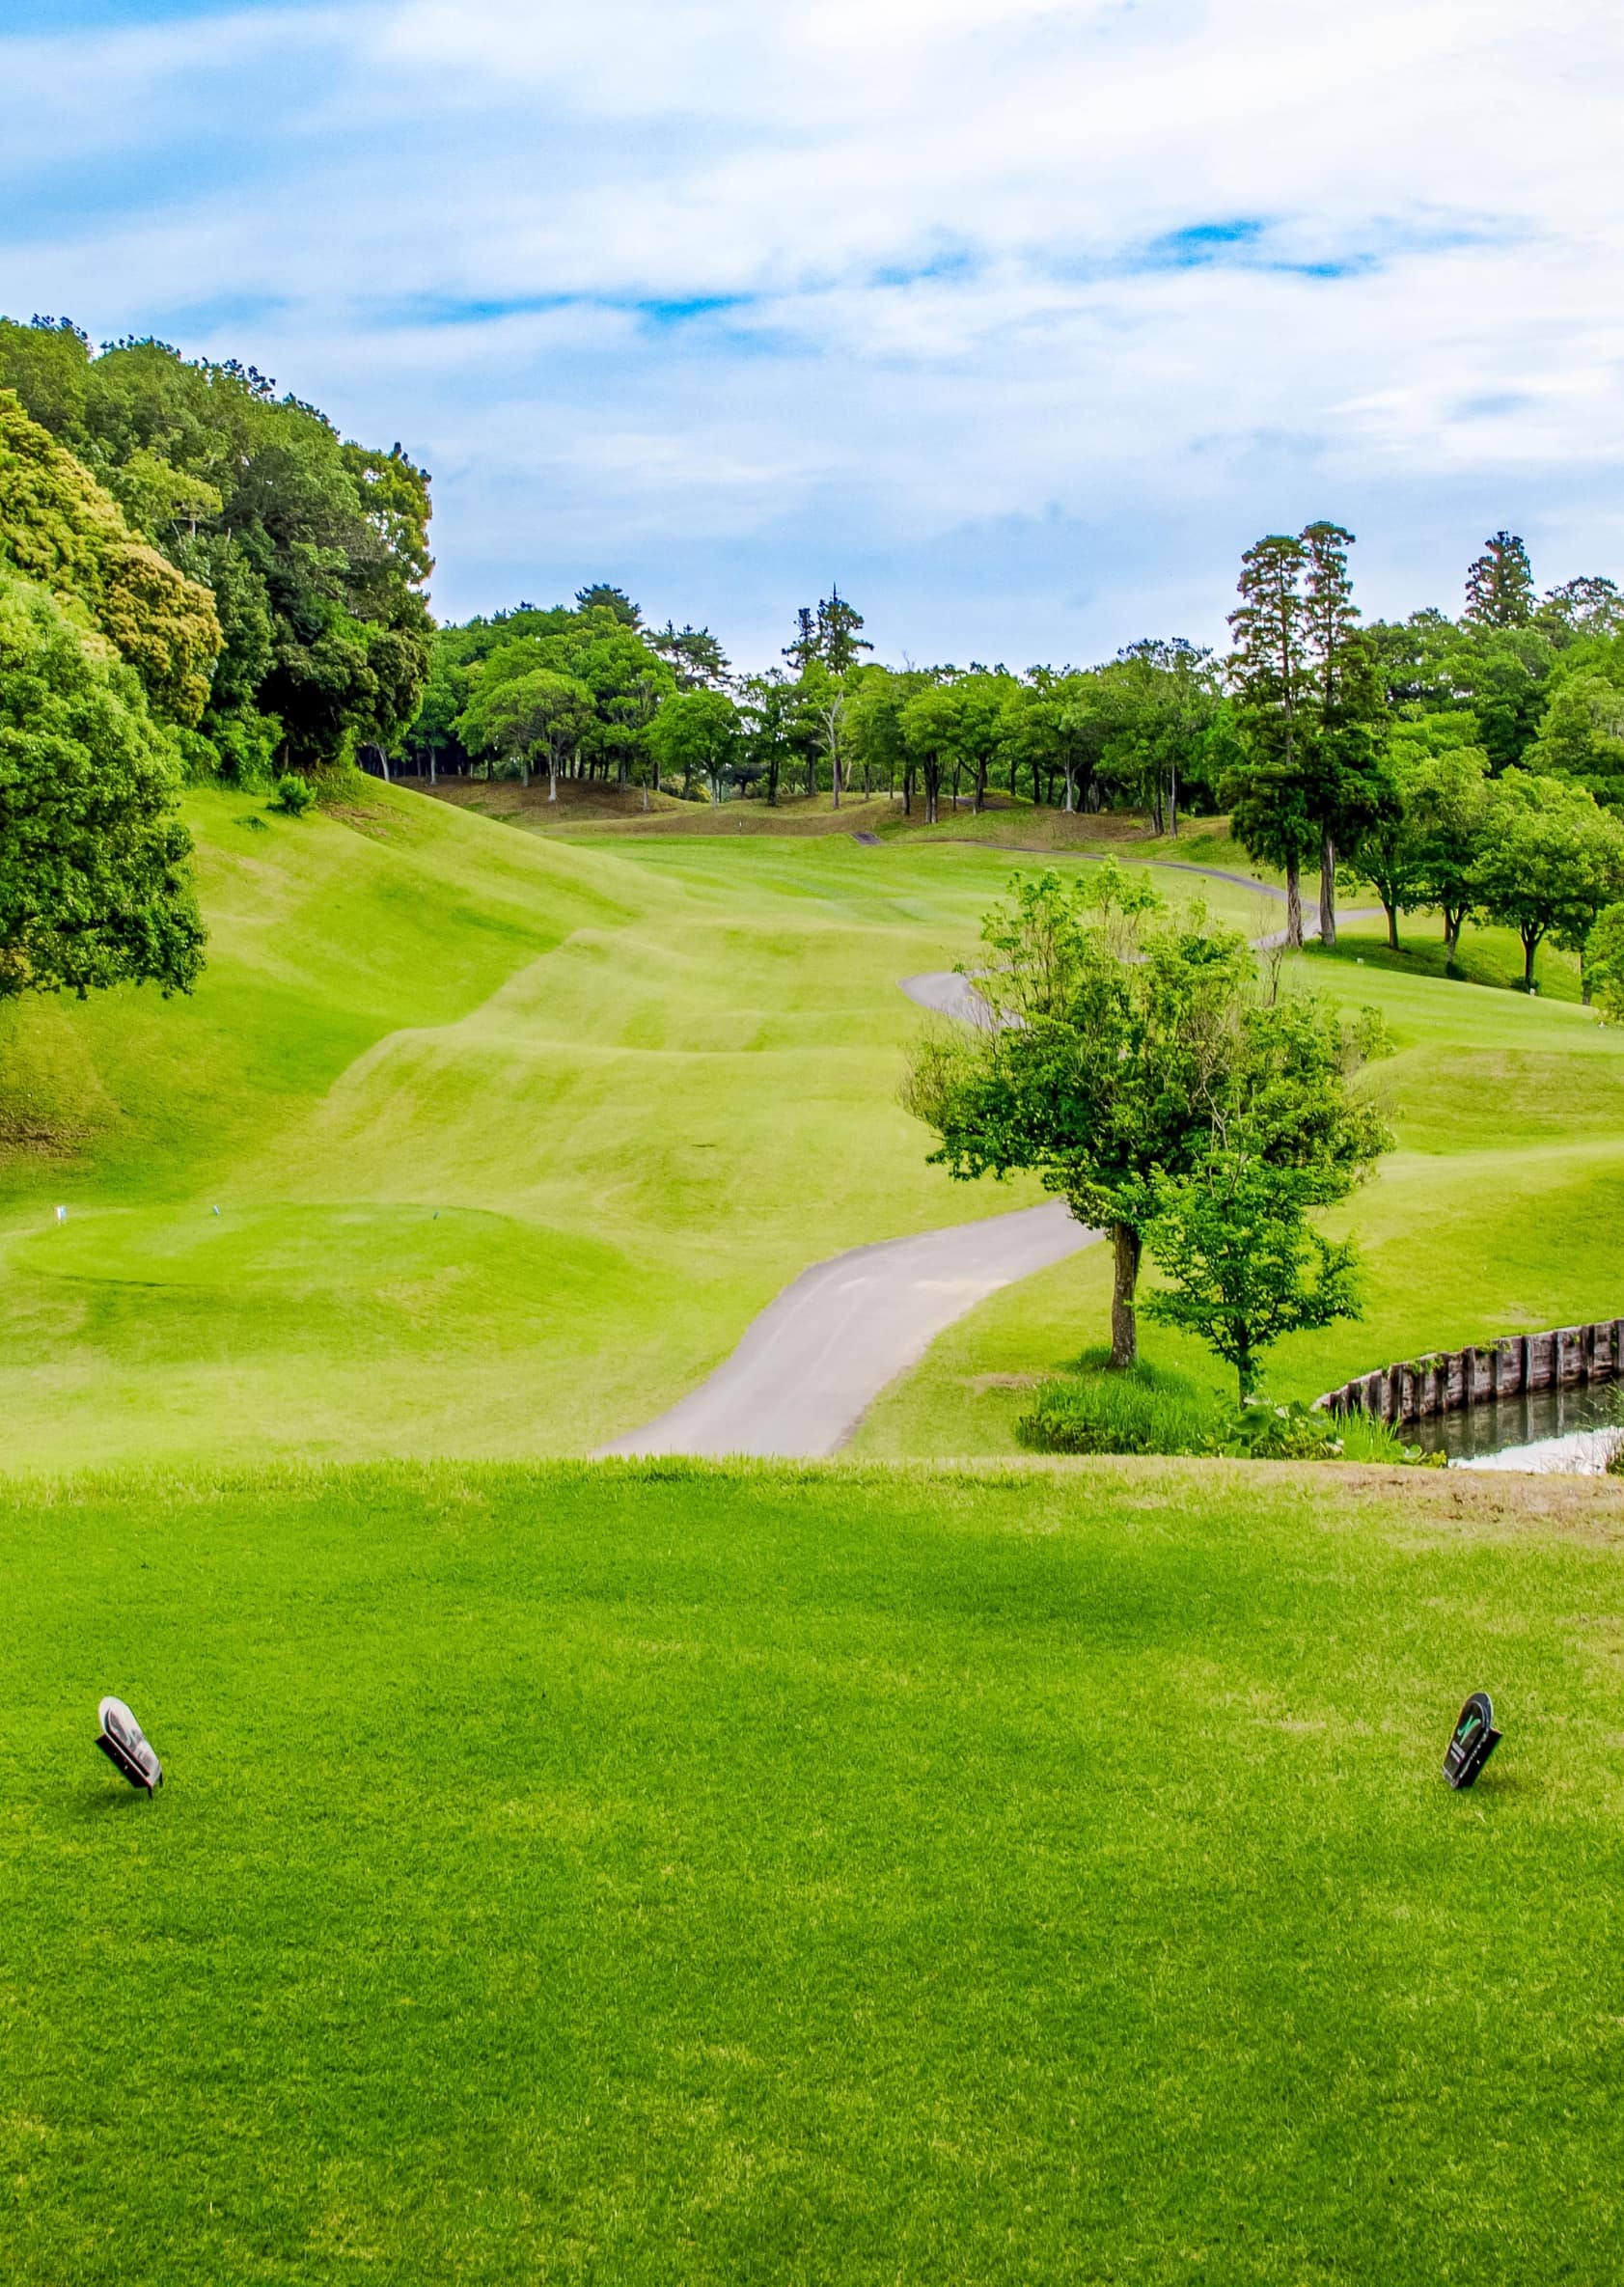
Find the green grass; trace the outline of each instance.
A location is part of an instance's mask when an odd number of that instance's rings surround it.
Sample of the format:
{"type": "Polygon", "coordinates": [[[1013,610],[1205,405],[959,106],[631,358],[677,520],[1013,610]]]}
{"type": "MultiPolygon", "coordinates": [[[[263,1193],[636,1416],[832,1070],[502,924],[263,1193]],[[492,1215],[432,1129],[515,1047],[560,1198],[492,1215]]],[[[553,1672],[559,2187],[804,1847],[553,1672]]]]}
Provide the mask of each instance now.
{"type": "MultiPolygon", "coordinates": [[[[962,841],[705,836],[562,843],[380,786],[342,813],[261,824],[244,796],[195,795],[210,962],[195,1001],[124,993],[1,1011],[0,1389],[13,1468],[182,1459],[521,1457],[584,1450],[659,1413],[725,1356],[757,1312],[806,1265],[855,1245],[1029,1203],[1034,1184],[954,1186],[924,1161],[926,1139],[895,1099],[919,1017],[895,980],[974,953],[979,917],[1025,857],[962,841]]],[[[1449,1342],[1617,1311],[1624,1289],[1624,1040],[1555,992],[1538,1000],[1424,975],[1424,954],[1390,967],[1364,923],[1331,959],[1307,955],[1301,974],[1346,1002],[1381,1005],[1401,1051],[1379,1074],[1401,1148],[1344,1216],[1370,1254],[1366,1321],[1280,1346],[1270,1368],[1279,1394],[1311,1396],[1362,1367],[1449,1342]]],[[[1030,1379],[1063,1366],[1104,1330],[1106,1265],[1091,1253],[985,1304],[875,1409],[859,1441],[872,1454],[1009,1452],[1030,1379]]],[[[1157,868],[1162,887],[1253,931],[1280,920],[1253,889],[1157,868]]],[[[1219,1387],[1201,1352],[1156,1333],[1148,1356],[1219,1387]]],[[[1197,821],[1178,862],[1222,861],[1222,822],[1197,821]]],[[[1505,948],[1472,932],[1468,957],[1500,958],[1505,948]]]]}
{"type": "MultiPolygon", "coordinates": [[[[1309,1399],[1358,1372],[1432,1349],[1616,1314],[1624,1308],[1624,1037],[1574,1003],[1435,979],[1370,959],[1362,967],[1355,941],[1345,940],[1336,959],[1312,952],[1286,973],[1350,1006],[1373,1006],[1383,1012],[1397,1052],[1371,1072],[1399,1145],[1369,1185],[1328,1220],[1328,1228],[1357,1234],[1366,1256],[1367,1293],[1363,1319],[1280,1343],[1265,1363],[1271,1395],[1309,1399]]],[[[1016,1423],[1041,1376],[1065,1370],[1108,1327],[1111,1268],[1107,1251],[1096,1247],[985,1302],[939,1339],[921,1365],[884,1393],[858,1433],[856,1450],[876,1457],[1014,1453],[1016,1423]]],[[[1142,1355],[1225,1392],[1230,1379],[1196,1342],[1141,1320],[1142,1355]]],[[[967,1201],[994,1200],[998,1187],[989,1182],[961,1187],[967,1201]]]]}
{"type": "Polygon", "coordinates": [[[1102,2281],[1505,2287],[1612,2276],[1624,2210],[1617,1583],[1624,1487],[1499,1485],[1392,1473],[1144,1462],[966,1474],[813,1469],[387,1470],[18,1491],[0,1509],[10,1624],[0,1637],[0,2246],[15,2287],[199,2287],[350,2281],[1102,2281]],[[154,1804],[124,1789],[90,1746],[96,1696],[127,1695],[170,1767],[154,1804]],[[1460,1699],[1489,1687],[1507,1740],[1474,1795],[1450,1796],[1438,1766],[1460,1699]]]}
{"type": "MultiPolygon", "coordinates": [[[[127,992],[0,1011],[0,1092],[11,1120],[0,1218],[0,1381],[10,1466],[60,1467],[201,1454],[216,1459],[578,1453],[662,1410],[726,1355],[756,1312],[808,1263],[846,1248],[979,1212],[924,1161],[919,1132],[894,1100],[918,1016],[895,980],[955,958],[1012,870],[1007,855],[966,848],[871,850],[841,840],[564,847],[381,785],[343,813],[269,822],[241,795],[191,797],[210,934],[209,966],[194,1001],[127,992]]],[[[1249,894],[1213,885],[1243,921],[1249,894]]]]}

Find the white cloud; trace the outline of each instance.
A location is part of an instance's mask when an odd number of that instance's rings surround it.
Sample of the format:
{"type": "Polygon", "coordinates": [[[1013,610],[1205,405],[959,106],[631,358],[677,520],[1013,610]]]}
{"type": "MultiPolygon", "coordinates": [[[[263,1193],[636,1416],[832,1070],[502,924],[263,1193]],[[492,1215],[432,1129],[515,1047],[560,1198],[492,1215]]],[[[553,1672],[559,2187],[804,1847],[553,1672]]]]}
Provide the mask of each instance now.
{"type": "Polygon", "coordinates": [[[368,434],[408,437],[440,474],[442,593],[452,606],[493,601],[518,560],[535,564],[530,592],[564,584],[593,553],[717,587],[670,608],[765,623],[759,586],[843,551],[924,622],[911,648],[970,650],[977,621],[1046,610],[1026,649],[1101,647],[1142,631],[1154,603],[1210,592],[1215,631],[1235,548],[1257,529],[1358,502],[1373,579],[1434,577],[1503,515],[1571,550],[1552,578],[1615,546],[1624,222],[1614,153],[1624,23],[1603,0],[1550,0],[1537,19],[1508,0],[820,0],[794,12],[745,0],[624,0],[609,18],[553,0],[343,1],[0,43],[0,257],[12,308],[68,308],[100,334],[149,326],[252,358],[368,434]],[[992,595],[968,571],[996,532],[1003,568],[992,595]],[[1099,557],[1078,580],[1060,559],[1084,543],[1099,557]]]}

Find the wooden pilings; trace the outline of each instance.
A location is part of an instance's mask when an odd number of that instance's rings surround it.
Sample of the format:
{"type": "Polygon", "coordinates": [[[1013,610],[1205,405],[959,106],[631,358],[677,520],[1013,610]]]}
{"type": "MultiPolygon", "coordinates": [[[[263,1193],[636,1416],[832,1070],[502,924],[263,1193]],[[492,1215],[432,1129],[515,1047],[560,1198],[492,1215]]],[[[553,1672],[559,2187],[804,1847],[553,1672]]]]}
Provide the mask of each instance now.
{"type": "Polygon", "coordinates": [[[1551,1389],[1624,1380],[1624,1317],[1498,1340],[1396,1364],[1354,1379],[1317,1399],[1317,1405],[1336,1413],[1362,1412],[1393,1426],[1487,1401],[1551,1389]]]}

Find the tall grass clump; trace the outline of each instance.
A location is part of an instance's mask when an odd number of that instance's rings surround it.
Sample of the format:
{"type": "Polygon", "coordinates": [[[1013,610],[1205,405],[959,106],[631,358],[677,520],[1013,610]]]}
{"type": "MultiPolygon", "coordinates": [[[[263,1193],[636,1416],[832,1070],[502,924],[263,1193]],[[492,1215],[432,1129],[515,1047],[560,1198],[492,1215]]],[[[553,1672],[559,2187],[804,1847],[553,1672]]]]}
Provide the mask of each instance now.
{"type": "Polygon", "coordinates": [[[1223,1410],[1183,1376],[1141,1363],[1124,1369],[1111,1370],[1107,1352],[1079,1361],[1080,1371],[1051,1378],[1037,1388],[1031,1410],[1017,1420],[1016,1435],[1032,1450],[1067,1454],[1197,1454],[1212,1451],[1222,1429],[1223,1410]]]}

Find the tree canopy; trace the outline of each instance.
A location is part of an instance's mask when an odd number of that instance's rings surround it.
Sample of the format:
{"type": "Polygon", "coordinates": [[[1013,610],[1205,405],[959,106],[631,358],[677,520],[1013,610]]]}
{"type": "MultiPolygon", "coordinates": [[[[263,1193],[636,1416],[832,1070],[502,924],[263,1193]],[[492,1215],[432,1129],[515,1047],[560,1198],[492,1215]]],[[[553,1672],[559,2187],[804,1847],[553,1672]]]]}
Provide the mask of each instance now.
{"type": "Polygon", "coordinates": [[[175,810],[180,775],[174,742],[151,718],[139,680],[43,589],[0,572],[0,997],[66,989],[81,994],[123,982],[155,981],[167,993],[190,988],[202,965],[204,936],[190,876],[191,841],[175,810]]]}
{"type": "Polygon", "coordinates": [[[0,383],[116,505],[145,555],[129,560],[121,602],[126,640],[152,643],[162,618],[159,560],[209,593],[218,626],[212,675],[198,668],[195,643],[164,693],[156,662],[148,669],[157,703],[179,719],[197,720],[226,776],[267,755],[310,770],[335,764],[367,741],[394,747],[417,713],[427,672],[431,625],[423,588],[428,574],[428,478],[397,444],[388,452],[344,441],[322,415],[238,362],[189,361],[156,340],[124,340],[94,355],[87,337],[66,321],[0,322],[0,383]]]}

